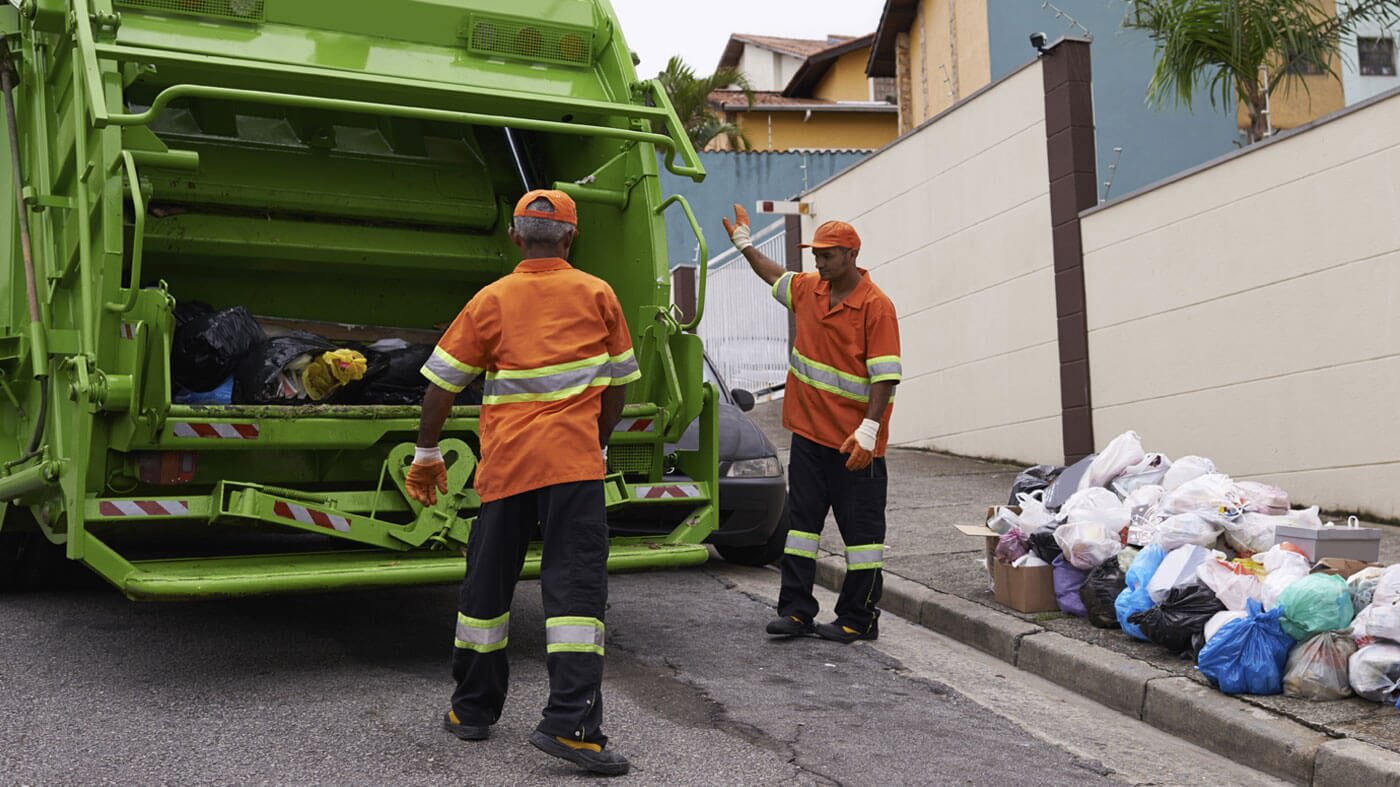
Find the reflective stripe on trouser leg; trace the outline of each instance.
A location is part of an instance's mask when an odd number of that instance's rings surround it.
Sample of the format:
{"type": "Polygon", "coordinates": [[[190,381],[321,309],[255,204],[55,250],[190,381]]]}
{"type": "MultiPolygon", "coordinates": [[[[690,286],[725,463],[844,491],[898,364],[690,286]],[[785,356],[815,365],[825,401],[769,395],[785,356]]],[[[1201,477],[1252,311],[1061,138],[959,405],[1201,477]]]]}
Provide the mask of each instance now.
{"type": "Polygon", "coordinates": [[[573,652],[578,653],[594,653],[600,656],[604,655],[604,645],[605,629],[604,622],[596,618],[577,616],[547,618],[546,624],[547,653],[573,652]]]}
{"type": "Polygon", "coordinates": [[[869,544],[846,547],[847,570],[859,570],[881,568],[883,564],[883,544],[869,544]]]}
{"type": "Polygon", "coordinates": [[[490,619],[472,618],[459,612],[457,621],[454,645],[458,648],[471,650],[481,653],[489,653],[506,647],[508,643],[509,619],[509,612],[490,619]]]}
{"type": "Polygon", "coordinates": [[[818,549],[821,535],[804,531],[790,530],[786,538],[784,554],[809,558],[815,560],[818,555],[818,549]]]}

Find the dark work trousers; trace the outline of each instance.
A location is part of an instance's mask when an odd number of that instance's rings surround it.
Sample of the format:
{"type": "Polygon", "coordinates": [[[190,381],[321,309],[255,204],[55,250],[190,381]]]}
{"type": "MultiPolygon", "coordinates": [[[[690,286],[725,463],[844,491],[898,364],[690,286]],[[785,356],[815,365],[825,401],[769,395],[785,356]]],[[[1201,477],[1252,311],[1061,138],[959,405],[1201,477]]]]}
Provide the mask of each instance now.
{"type": "Polygon", "coordinates": [[[452,671],[457,683],[451,704],[461,724],[490,725],[499,719],[508,691],[507,645],[512,598],[535,523],[540,523],[543,540],[541,575],[550,694],[538,730],[550,735],[605,745],[607,738],[601,733],[604,613],[607,597],[608,537],[603,484],[598,480],[551,486],[483,504],[468,539],[466,578],[461,586],[452,671]]]}
{"type": "Polygon", "coordinates": [[[845,468],[848,455],[793,434],[789,464],[789,497],[790,526],[783,562],[778,614],[813,621],[819,608],[812,592],[816,569],[817,545],[828,511],[833,512],[846,549],[847,572],[835,606],[836,623],[866,633],[878,617],[877,604],[881,596],[887,474],[885,458],[876,458],[866,469],[852,472],[845,468]]]}

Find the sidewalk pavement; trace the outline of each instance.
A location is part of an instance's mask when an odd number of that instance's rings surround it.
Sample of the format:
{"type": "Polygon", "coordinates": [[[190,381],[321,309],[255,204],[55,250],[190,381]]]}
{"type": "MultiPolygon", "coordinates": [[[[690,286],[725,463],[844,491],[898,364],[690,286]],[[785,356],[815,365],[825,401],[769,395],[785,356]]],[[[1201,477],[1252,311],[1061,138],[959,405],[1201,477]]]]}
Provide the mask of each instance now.
{"type": "MultiPolygon", "coordinates": [[[[1400,784],[1400,709],[1359,699],[1318,703],[1281,696],[1228,697],[1212,688],[1190,661],[1174,657],[1158,646],[1134,640],[1119,630],[1097,629],[1084,620],[1056,613],[1021,614],[995,603],[982,561],[983,541],[956,531],[954,525],[983,523],[988,505],[1004,504],[1019,467],[908,449],[892,449],[887,456],[890,477],[885,548],[886,581],[882,608],[983,650],[1218,753],[1299,783],[1400,784]]],[[[835,590],[844,574],[844,554],[835,522],[829,518],[823,534],[817,581],[835,590]]],[[[751,414],[786,457],[790,437],[781,428],[781,401],[761,403],[751,414]]],[[[1400,562],[1400,527],[1369,524],[1382,530],[1381,561],[1400,562]]]]}

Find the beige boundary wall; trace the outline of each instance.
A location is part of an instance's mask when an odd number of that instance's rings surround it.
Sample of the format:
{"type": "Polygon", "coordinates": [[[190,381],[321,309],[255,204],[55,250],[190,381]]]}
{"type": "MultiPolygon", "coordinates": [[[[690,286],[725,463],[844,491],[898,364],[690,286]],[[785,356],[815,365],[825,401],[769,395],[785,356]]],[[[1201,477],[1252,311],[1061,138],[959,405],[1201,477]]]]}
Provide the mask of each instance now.
{"type": "MultiPolygon", "coordinates": [[[[803,197],[816,212],[802,221],[804,238],[820,223],[834,218],[851,222],[862,236],[861,263],[895,304],[900,317],[904,371],[891,428],[893,444],[1033,463],[1062,461],[1061,410],[1042,65],[1036,61],[968,99],[803,197]]],[[[813,270],[810,252],[803,254],[803,269],[813,270]]]]}
{"type": "Polygon", "coordinates": [[[1400,92],[1310,128],[1222,160],[1198,171],[1082,215],[1094,426],[1099,447],[1124,429],[1137,429],[1151,451],[1206,454],[1232,476],[1277,482],[1303,503],[1400,519],[1400,190],[1400,92]]]}

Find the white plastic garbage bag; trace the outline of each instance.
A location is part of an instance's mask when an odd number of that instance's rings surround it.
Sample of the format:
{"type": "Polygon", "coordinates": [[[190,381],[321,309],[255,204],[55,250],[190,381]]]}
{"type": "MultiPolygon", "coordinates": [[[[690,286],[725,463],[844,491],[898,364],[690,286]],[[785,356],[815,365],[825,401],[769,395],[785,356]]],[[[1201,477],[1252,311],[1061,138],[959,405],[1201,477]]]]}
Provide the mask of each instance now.
{"type": "Polygon", "coordinates": [[[1216,543],[1221,531],[1217,524],[1196,513],[1184,513],[1171,516],[1155,524],[1155,534],[1152,542],[1161,545],[1164,550],[1174,550],[1185,545],[1212,546],[1216,543]]]}
{"type": "Polygon", "coordinates": [[[1195,513],[1222,526],[1241,514],[1241,504],[1233,481],[1229,476],[1215,473],[1200,476],[1184,483],[1174,489],[1170,486],[1157,505],[1162,513],[1168,515],[1195,513]]]}
{"type": "Polygon", "coordinates": [[[1085,523],[1099,524],[1116,532],[1127,526],[1131,519],[1130,511],[1112,491],[1098,487],[1092,487],[1077,492],[1065,503],[1060,512],[1060,518],[1068,524],[1085,523]]]}
{"type": "Polygon", "coordinates": [[[1165,492],[1164,488],[1159,485],[1147,485],[1136,488],[1124,496],[1123,503],[1129,510],[1132,517],[1136,519],[1146,516],[1150,509],[1156,506],[1165,492]]]}
{"type": "Polygon", "coordinates": [[[1232,610],[1219,612],[1212,616],[1208,621],[1204,629],[1204,637],[1206,642],[1209,642],[1224,625],[1234,620],[1242,620],[1248,618],[1248,613],[1244,611],[1239,611],[1232,610]]]}
{"type": "Polygon", "coordinates": [[[1276,546],[1263,553],[1255,555],[1254,559],[1266,569],[1266,575],[1263,581],[1262,600],[1266,609],[1271,609],[1277,605],[1279,598],[1286,588],[1310,573],[1310,566],[1306,557],[1295,552],[1276,546]]]}
{"type": "Polygon", "coordinates": [[[1159,486],[1164,478],[1171,465],[1170,460],[1162,453],[1147,453],[1143,459],[1128,468],[1110,483],[1109,487],[1121,496],[1125,497],[1135,490],[1148,486],[1159,486]]]}
{"type": "Polygon", "coordinates": [[[1041,559],[1033,553],[1027,553],[1013,562],[1011,565],[1016,568],[1023,568],[1042,567],[1051,565],[1041,559]]]}
{"type": "Polygon", "coordinates": [[[1189,454],[1174,461],[1162,481],[1162,486],[1169,491],[1173,490],[1185,483],[1201,476],[1216,473],[1216,466],[1210,459],[1189,454]]]}
{"type": "Polygon", "coordinates": [[[1372,596],[1372,604],[1383,606],[1393,604],[1400,600],[1400,563],[1385,568],[1377,584],[1372,596]]]}
{"type": "Polygon", "coordinates": [[[1247,602],[1251,599],[1262,602],[1263,587],[1259,578],[1250,573],[1240,573],[1230,564],[1214,558],[1203,562],[1197,569],[1197,577],[1199,581],[1214,592],[1217,597],[1228,610],[1243,612],[1247,609],[1247,602]]]}
{"type": "Polygon", "coordinates": [[[1079,488],[1084,489],[1091,487],[1105,487],[1131,467],[1143,459],[1145,455],[1139,435],[1133,431],[1127,431],[1117,436],[1098,454],[1081,480],[1079,488]]]}
{"type": "Polygon", "coordinates": [[[1385,643],[1377,643],[1360,648],[1351,658],[1349,664],[1349,675],[1352,688],[1360,697],[1377,702],[1392,703],[1400,696],[1400,645],[1385,643]]]}
{"type": "Polygon", "coordinates": [[[1200,546],[1186,545],[1174,549],[1167,554],[1147,585],[1147,593],[1154,603],[1160,603],[1172,589],[1198,583],[1197,570],[1205,561],[1211,558],[1210,551],[1200,546]]]}
{"type": "Polygon", "coordinates": [[[1285,517],[1254,513],[1244,513],[1236,519],[1225,524],[1225,535],[1227,543],[1234,549],[1243,554],[1251,554],[1268,550],[1274,545],[1276,529],[1279,524],[1289,524],[1291,520],[1285,517]]]}
{"type": "Polygon", "coordinates": [[[1283,489],[1263,483],[1250,481],[1239,481],[1236,485],[1246,511],[1261,514],[1277,516],[1286,514],[1290,508],[1290,499],[1288,493],[1283,489]]]}
{"type": "Polygon", "coordinates": [[[1054,536],[1063,553],[1064,559],[1074,567],[1084,571],[1092,570],[1118,554],[1122,547],[1119,531],[1094,522],[1070,522],[1054,530],[1054,536]]]}
{"type": "Polygon", "coordinates": [[[1366,567],[1349,577],[1347,581],[1352,598],[1354,608],[1358,613],[1372,603],[1375,591],[1384,575],[1385,569],[1381,567],[1366,567]]]}
{"type": "Polygon", "coordinates": [[[1369,608],[1370,612],[1365,628],[1366,635],[1375,640],[1389,641],[1400,644],[1400,605],[1394,604],[1379,606],[1374,604],[1369,608]]]}
{"type": "Polygon", "coordinates": [[[1054,515],[1047,511],[1043,500],[1044,490],[1039,490],[1030,494],[1022,493],[1017,496],[1021,509],[1019,517],[1022,524],[1022,532],[1030,533],[1054,523],[1055,519],[1054,515]]]}

